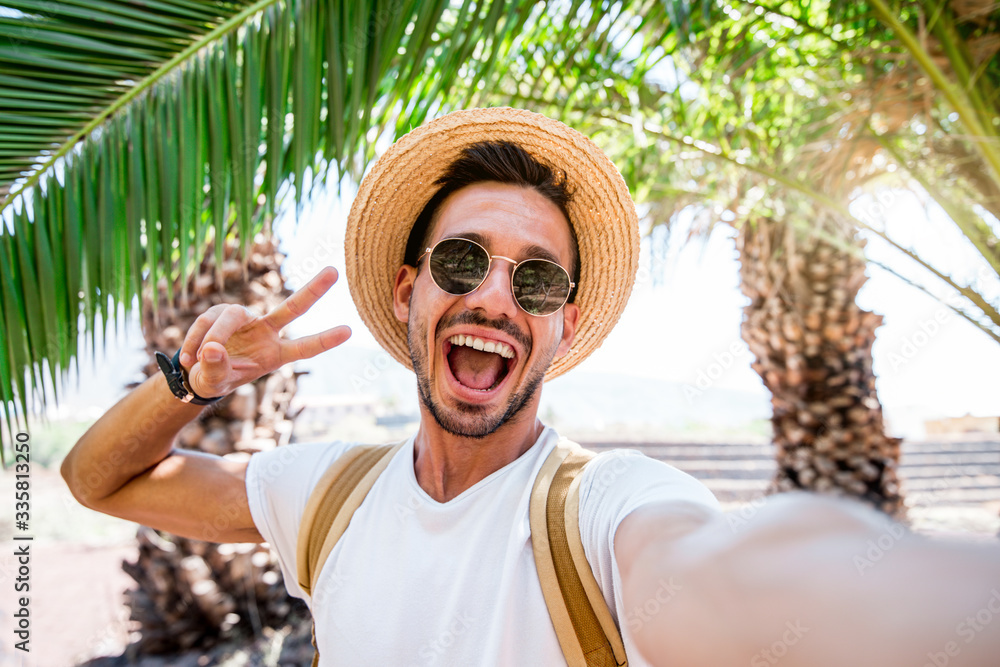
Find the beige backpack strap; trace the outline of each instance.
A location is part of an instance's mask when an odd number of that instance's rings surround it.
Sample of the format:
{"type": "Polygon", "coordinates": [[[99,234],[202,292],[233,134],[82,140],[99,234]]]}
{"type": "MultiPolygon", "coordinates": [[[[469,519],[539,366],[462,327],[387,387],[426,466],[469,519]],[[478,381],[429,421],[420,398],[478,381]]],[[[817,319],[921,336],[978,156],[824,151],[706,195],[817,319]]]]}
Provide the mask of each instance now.
{"type": "Polygon", "coordinates": [[[625,667],[627,660],[621,636],[586,558],[579,530],[579,488],[582,468],[595,454],[567,441],[560,441],[544,463],[536,478],[530,499],[529,518],[535,560],[545,600],[563,652],[569,667],[625,667]]]}
{"type": "MultiPolygon", "coordinates": [[[[303,591],[311,595],[323,564],[331,551],[346,529],[353,515],[391,459],[404,443],[394,445],[360,446],[350,449],[329,467],[311,493],[300,524],[296,557],[298,582],[303,591]]],[[[312,642],[315,649],[312,666],[318,667],[319,657],[315,633],[315,623],[313,623],[312,642]]]]}

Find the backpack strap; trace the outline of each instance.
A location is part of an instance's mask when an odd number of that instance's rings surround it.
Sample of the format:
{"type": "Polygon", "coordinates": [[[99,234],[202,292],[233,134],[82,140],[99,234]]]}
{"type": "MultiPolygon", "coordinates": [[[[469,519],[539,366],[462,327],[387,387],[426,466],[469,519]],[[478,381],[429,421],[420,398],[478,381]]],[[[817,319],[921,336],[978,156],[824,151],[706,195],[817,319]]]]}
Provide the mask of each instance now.
{"type": "MultiPolygon", "coordinates": [[[[296,557],[298,584],[307,594],[312,595],[319,573],[329,554],[346,529],[353,515],[391,459],[404,443],[395,445],[361,446],[351,448],[329,467],[311,493],[300,524],[296,557]]],[[[318,667],[319,657],[314,622],[312,628],[312,643],[315,650],[312,665],[318,667]]]]}
{"type": "MultiPolygon", "coordinates": [[[[534,555],[544,598],[568,667],[628,667],[620,634],[587,560],[579,531],[579,490],[582,468],[595,454],[566,440],[561,440],[544,462],[535,480],[530,499],[529,518],[534,555]]],[[[353,515],[402,443],[395,445],[353,447],[338,459],[324,474],[310,496],[301,523],[297,546],[298,586],[311,595],[323,563],[347,527],[353,515]]],[[[315,649],[312,665],[318,667],[319,655],[313,621],[312,642],[315,649]]]]}
{"type": "Polygon", "coordinates": [[[566,440],[560,440],[539,471],[531,495],[529,513],[530,529],[536,566],[546,603],[561,647],[569,667],[624,667],[628,663],[621,636],[586,558],[579,528],[579,489],[582,469],[595,454],[566,440]]]}

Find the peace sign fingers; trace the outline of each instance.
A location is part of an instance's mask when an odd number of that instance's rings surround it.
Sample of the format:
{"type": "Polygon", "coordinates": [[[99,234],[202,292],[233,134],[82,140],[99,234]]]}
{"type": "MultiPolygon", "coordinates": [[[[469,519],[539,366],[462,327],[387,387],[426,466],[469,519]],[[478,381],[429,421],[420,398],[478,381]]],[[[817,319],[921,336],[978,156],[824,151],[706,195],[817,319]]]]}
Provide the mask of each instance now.
{"type": "MultiPolygon", "coordinates": [[[[306,285],[295,292],[263,318],[277,332],[303,314],[317,302],[332,286],[338,280],[338,273],[334,267],[326,267],[310,280],[306,285]]],[[[320,336],[329,332],[323,332],[320,336]]]]}
{"type": "Polygon", "coordinates": [[[293,340],[282,341],[282,364],[310,358],[335,347],[346,341],[351,336],[351,329],[345,325],[341,325],[322,332],[293,340]]]}

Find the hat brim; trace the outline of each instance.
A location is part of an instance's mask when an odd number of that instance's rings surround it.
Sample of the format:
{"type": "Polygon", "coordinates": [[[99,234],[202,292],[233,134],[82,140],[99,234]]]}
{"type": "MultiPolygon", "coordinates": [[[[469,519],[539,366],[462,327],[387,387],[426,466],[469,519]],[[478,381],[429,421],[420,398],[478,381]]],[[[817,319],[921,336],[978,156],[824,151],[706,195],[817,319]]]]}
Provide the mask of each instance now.
{"type": "Polygon", "coordinates": [[[410,230],[422,209],[439,188],[435,182],[468,145],[485,141],[506,141],[518,144],[539,161],[564,172],[572,196],[567,209],[579,242],[580,272],[575,302],[580,311],[578,327],[569,353],[552,361],[544,379],[549,380],[573,368],[599,347],[618,320],[630,296],[638,264],[639,238],[636,210],[625,181],[610,159],[588,138],[560,122],[532,112],[510,108],[468,109],[437,118],[402,137],[380,157],[362,182],[349,215],[345,243],[347,277],[351,295],[366,326],[389,354],[412,370],[407,341],[407,324],[396,319],[393,309],[393,285],[404,256],[410,230]]]}

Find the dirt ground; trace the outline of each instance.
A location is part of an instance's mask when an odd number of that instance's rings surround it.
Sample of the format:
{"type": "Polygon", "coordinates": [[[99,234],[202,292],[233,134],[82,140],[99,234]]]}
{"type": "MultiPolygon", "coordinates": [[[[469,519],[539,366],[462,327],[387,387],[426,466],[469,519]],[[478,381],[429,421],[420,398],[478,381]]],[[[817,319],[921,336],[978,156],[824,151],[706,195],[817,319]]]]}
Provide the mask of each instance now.
{"type": "MultiPolygon", "coordinates": [[[[0,629],[0,637],[4,638],[0,665],[22,665],[36,667],[74,665],[96,655],[109,655],[120,653],[129,640],[128,612],[122,603],[124,591],[134,582],[121,570],[122,559],[135,559],[136,547],[129,544],[93,545],[37,542],[31,545],[31,591],[30,602],[31,626],[30,655],[24,656],[13,648],[8,638],[12,637],[11,596],[2,595],[0,629]]],[[[14,557],[9,553],[4,555],[3,566],[8,566],[14,557]]]]}
{"type": "MultiPolygon", "coordinates": [[[[21,665],[35,667],[55,667],[75,664],[92,656],[119,652],[129,641],[127,611],[122,603],[123,594],[133,581],[121,569],[122,559],[135,559],[134,525],[104,517],[81,506],[73,500],[57,471],[33,466],[31,478],[31,529],[18,535],[32,534],[32,541],[5,540],[9,546],[0,557],[0,666],[21,665]],[[30,545],[29,578],[30,654],[15,649],[13,631],[18,594],[13,589],[19,565],[14,554],[15,546],[30,545]]],[[[13,476],[5,472],[0,479],[0,499],[13,496],[13,476]]],[[[14,533],[10,518],[5,512],[0,525],[7,536],[14,533]]]]}

